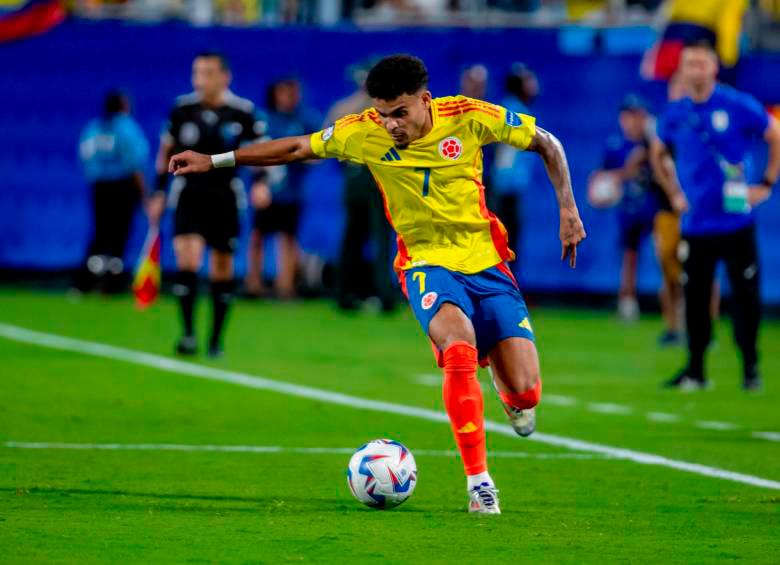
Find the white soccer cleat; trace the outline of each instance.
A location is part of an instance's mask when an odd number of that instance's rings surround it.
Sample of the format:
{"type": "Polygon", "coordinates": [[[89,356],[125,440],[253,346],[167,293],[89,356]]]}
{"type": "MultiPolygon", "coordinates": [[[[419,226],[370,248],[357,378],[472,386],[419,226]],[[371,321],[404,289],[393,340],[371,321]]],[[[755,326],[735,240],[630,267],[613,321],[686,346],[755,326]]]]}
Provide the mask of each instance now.
{"type": "Polygon", "coordinates": [[[487,483],[483,483],[474,487],[469,491],[469,505],[468,509],[469,513],[494,514],[501,514],[498,496],[498,489],[487,483]]]}
{"type": "Polygon", "coordinates": [[[528,437],[536,430],[536,423],[535,408],[521,410],[502,403],[505,411],[515,432],[522,437],[528,437]]]}

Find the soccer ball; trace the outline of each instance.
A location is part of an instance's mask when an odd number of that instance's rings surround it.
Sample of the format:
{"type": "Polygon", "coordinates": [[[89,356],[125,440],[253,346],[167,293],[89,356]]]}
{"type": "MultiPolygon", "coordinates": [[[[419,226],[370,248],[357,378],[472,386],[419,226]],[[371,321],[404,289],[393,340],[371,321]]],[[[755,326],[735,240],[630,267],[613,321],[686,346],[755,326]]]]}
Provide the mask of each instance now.
{"type": "Polygon", "coordinates": [[[378,439],[361,446],[351,457],[348,467],[348,484],[353,495],[361,502],[373,508],[390,508],[400,505],[412,495],[417,481],[417,470],[414,458],[409,450],[399,442],[386,439],[378,439]]]}

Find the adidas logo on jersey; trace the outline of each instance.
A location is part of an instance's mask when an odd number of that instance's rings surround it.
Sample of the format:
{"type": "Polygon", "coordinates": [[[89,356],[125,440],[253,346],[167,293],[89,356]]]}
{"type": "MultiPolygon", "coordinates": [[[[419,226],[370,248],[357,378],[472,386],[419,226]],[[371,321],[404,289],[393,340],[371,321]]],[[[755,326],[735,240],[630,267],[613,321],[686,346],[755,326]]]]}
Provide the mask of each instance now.
{"type": "Polygon", "coordinates": [[[395,148],[392,148],[379,160],[384,161],[398,161],[402,160],[401,156],[398,153],[395,148]]]}

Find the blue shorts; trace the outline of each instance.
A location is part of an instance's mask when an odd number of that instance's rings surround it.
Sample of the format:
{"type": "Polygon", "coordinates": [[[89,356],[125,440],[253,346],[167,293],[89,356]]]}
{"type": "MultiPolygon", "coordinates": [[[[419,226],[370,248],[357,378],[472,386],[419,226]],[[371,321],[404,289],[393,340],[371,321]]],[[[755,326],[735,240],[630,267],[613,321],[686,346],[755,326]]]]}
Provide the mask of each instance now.
{"type": "MultiPolygon", "coordinates": [[[[479,358],[483,367],[488,355],[498,342],[511,337],[518,337],[535,341],[526,304],[508,267],[503,264],[471,275],[455,272],[438,266],[418,267],[405,271],[402,284],[415,316],[427,335],[432,319],[444,303],[452,303],[461,309],[472,322],[475,329],[479,358]]],[[[441,366],[441,355],[437,355],[437,360],[441,366]]]]}

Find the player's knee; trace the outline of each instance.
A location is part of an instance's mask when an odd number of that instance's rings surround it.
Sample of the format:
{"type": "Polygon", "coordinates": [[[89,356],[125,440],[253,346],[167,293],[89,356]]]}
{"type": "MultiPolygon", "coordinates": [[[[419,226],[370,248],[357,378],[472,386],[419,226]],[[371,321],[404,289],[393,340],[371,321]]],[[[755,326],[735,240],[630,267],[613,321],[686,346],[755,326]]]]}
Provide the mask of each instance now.
{"type": "Polygon", "coordinates": [[[521,366],[514,370],[513,378],[509,380],[508,384],[512,390],[510,392],[517,394],[523,394],[540,388],[541,378],[540,371],[538,366],[521,366]]]}
{"type": "Polygon", "coordinates": [[[443,351],[456,342],[465,342],[476,347],[476,335],[472,324],[468,317],[457,306],[447,303],[441,307],[439,311],[433,319],[429,327],[429,331],[431,338],[438,348],[443,351]]]}

